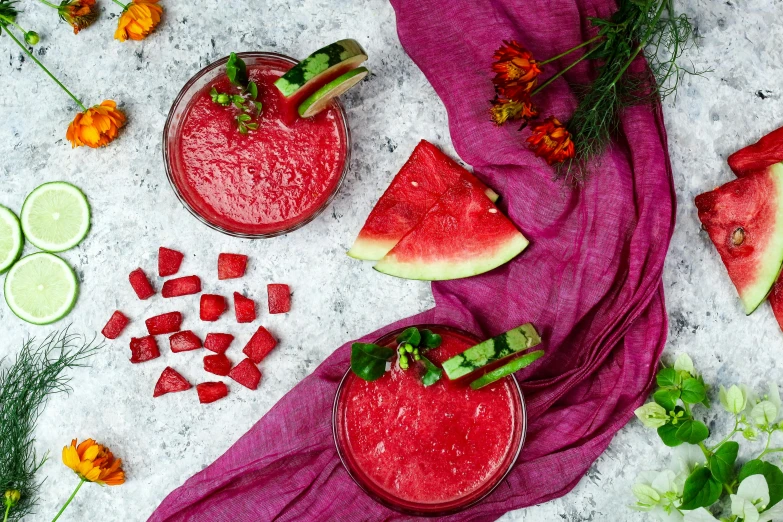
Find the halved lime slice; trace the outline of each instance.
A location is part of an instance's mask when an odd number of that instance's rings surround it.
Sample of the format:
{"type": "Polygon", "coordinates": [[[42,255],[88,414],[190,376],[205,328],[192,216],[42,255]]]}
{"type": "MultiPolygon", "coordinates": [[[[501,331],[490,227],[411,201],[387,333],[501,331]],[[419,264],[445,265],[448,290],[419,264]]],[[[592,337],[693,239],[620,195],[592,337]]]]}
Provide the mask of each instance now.
{"type": "Polygon", "coordinates": [[[86,197],[81,190],[67,182],[50,182],[39,186],[30,193],[25,200],[20,215],[21,227],[28,241],[42,250],[50,252],[59,252],[72,248],[81,242],[88,233],[90,226],[90,207],[86,197]]]}
{"type": "Polygon", "coordinates": [[[0,206],[0,274],[6,272],[18,258],[22,252],[24,241],[19,221],[15,214],[6,207],[0,206]]]}
{"type": "Polygon", "coordinates": [[[40,252],[26,256],[13,265],[6,277],[4,287],[4,295],[9,308],[21,319],[31,323],[40,325],[52,323],[64,317],[74,307],[78,294],[78,282],[75,274],[68,264],[60,258],[52,254],[40,252]]]}
{"type": "Polygon", "coordinates": [[[311,117],[325,109],[333,98],[342,94],[365,78],[369,72],[367,68],[363,67],[359,67],[342,75],[328,83],[319,89],[309,97],[299,106],[298,111],[301,117],[305,118],[311,117]]]}

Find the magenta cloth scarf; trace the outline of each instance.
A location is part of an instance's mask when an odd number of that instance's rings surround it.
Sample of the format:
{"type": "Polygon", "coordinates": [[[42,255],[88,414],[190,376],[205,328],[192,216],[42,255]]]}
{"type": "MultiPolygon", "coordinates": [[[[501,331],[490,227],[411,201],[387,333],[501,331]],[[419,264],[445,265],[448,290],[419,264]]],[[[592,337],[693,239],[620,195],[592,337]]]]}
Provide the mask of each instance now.
{"type": "MultiPolygon", "coordinates": [[[[661,108],[639,107],[624,111],[620,130],[603,163],[582,189],[572,191],[553,179],[553,170],[524,147],[525,131],[519,133],[513,124],[497,127],[488,120],[488,101],[493,95],[489,64],[502,39],[517,39],[541,59],[558,54],[588,38],[588,16],[609,17],[617,6],[609,0],[480,0],[461,3],[450,0],[393,0],[401,43],[432,84],[448,110],[452,141],[460,157],[474,168],[478,176],[502,194],[501,207],[532,242],[526,251],[512,262],[489,273],[464,280],[432,283],[436,307],[363,337],[365,343],[399,326],[417,323],[438,323],[462,327],[485,339],[528,321],[534,323],[545,340],[546,357],[519,375],[528,405],[529,424],[525,448],[510,475],[485,501],[449,519],[461,521],[490,521],[506,512],[559,497],[571,490],[647,395],[668,332],[662,285],[663,266],[674,223],[674,195],[661,108]]],[[[411,520],[370,500],[351,480],[338,459],[332,436],[331,410],[338,383],[349,366],[350,346],[347,342],[281,400],[220,458],[170,494],[149,520],[154,522],[197,521],[210,522],[411,520]]],[[[567,83],[559,80],[537,97],[543,116],[554,115],[566,121],[577,103],[567,83]]],[[[590,70],[584,63],[569,72],[569,81],[584,82],[590,70]]],[[[556,67],[545,67],[545,78],[556,67]]]]}

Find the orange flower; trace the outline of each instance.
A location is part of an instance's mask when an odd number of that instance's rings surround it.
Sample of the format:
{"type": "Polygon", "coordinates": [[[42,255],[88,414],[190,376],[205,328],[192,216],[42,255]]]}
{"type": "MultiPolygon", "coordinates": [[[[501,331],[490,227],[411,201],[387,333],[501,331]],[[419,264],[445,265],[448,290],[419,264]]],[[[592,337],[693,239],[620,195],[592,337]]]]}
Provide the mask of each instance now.
{"type": "Polygon", "coordinates": [[[545,159],[549,165],[573,158],[575,154],[575,147],[569,131],[553,115],[542,122],[531,127],[532,135],[528,137],[527,142],[536,155],[545,159]]]}
{"type": "Polygon", "coordinates": [[[503,46],[496,50],[493,57],[495,61],[492,65],[492,70],[496,75],[493,81],[500,95],[506,98],[519,99],[532,91],[537,82],[537,78],[541,71],[531,53],[514,40],[504,42],[503,46]]]}
{"type": "Polygon", "coordinates": [[[492,101],[493,105],[490,110],[491,118],[498,126],[509,120],[527,119],[535,118],[539,113],[528,97],[523,97],[525,98],[521,101],[499,97],[492,101]]]}
{"type": "Polygon", "coordinates": [[[77,439],[73,439],[70,446],[64,447],[62,453],[63,463],[77,474],[81,480],[112,486],[124,484],[125,479],[121,459],[115,459],[111,451],[107,448],[98,444],[92,439],[87,439],[77,446],[77,439]]]}
{"type": "Polygon", "coordinates": [[[160,22],[163,9],[157,4],[158,0],[133,0],[125,9],[119,18],[118,27],[115,33],[115,39],[125,42],[129,38],[133,40],[142,40],[151,33],[160,22]]]}
{"type": "Polygon", "coordinates": [[[95,0],[63,0],[58,9],[59,14],[61,19],[73,27],[74,33],[78,35],[79,31],[91,25],[95,22],[99,14],[95,0]]]}
{"type": "Polygon", "coordinates": [[[93,106],[82,113],[78,113],[73,121],[69,126],[66,135],[67,139],[71,142],[73,148],[86,145],[92,148],[103,147],[112,141],[117,137],[119,129],[125,124],[126,118],[123,112],[116,108],[116,101],[106,100],[99,105],[93,106]]]}

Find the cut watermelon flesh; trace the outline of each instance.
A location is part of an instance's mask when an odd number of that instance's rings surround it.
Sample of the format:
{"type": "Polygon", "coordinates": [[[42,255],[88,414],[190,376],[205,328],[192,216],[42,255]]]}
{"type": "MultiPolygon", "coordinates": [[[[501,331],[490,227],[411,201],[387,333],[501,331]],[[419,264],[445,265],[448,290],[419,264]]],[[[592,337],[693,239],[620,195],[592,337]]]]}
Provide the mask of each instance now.
{"type": "Polygon", "coordinates": [[[391,251],[375,265],[375,269],[386,274],[409,279],[432,280],[444,280],[468,277],[489,271],[511,260],[526,248],[528,241],[516,228],[513,223],[500,212],[481,189],[474,184],[463,179],[445,193],[441,199],[433,206],[416,227],[403,237],[391,251]]]}
{"type": "Polygon", "coordinates": [[[780,272],[783,261],[783,164],[779,163],[768,168],[727,183],[712,191],[697,196],[695,202],[700,220],[719,253],[740,296],[746,314],[751,314],[768,295],[780,272]]]}
{"type": "Polygon", "coordinates": [[[363,260],[379,260],[391,250],[422,218],[449,188],[453,186],[461,179],[466,179],[484,191],[493,202],[498,199],[498,195],[482,183],[469,172],[443,153],[431,143],[421,140],[408,160],[396,176],[373,209],[348,254],[352,257],[363,260]]]}

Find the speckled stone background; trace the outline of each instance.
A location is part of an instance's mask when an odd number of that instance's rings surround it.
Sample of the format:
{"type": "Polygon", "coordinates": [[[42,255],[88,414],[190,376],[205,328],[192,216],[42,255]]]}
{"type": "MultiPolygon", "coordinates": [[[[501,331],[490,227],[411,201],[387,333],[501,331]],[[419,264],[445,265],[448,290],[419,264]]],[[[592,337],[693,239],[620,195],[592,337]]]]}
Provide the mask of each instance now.
{"type": "MultiPolygon", "coordinates": [[[[296,0],[164,1],[165,19],[158,31],[142,43],[112,41],[119,8],[108,0],[101,0],[101,20],[75,37],[50,9],[32,0],[22,0],[19,22],[43,36],[34,52],[89,105],[115,98],[130,118],[119,140],[104,150],[71,149],[63,136],[76,108],[4,35],[0,35],[0,203],[18,211],[26,194],[41,182],[64,179],[84,188],[94,211],[92,232],[80,246],[62,255],[76,268],[82,284],[79,302],[69,318],[51,327],[28,326],[0,304],[1,356],[13,354],[29,335],[40,337],[72,321],[72,330],[91,334],[100,329],[116,307],[126,311],[135,322],[96,358],[92,369],[73,372],[74,393],[52,399],[40,421],[37,446],[54,457],[40,470],[47,477],[38,514],[31,521],[49,521],[75,484],[75,476],[59,462],[59,449],[73,437],[96,437],[124,459],[129,482],[118,488],[85,487],[62,520],[143,521],[170,490],[217,458],[269,408],[343,342],[433,305],[428,284],[385,277],[343,255],[373,204],[419,139],[426,138],[452,152],[444,109],[426,80],[398,43],[393,8],[383,0],[296,0]],[[197,222],[177,201],[165,178],[161,155],[161,135],[168,108],[182,85],[200,68],[232,51],[270,50],[301,57],[322,44],[348,36],[357,38],[369,51],[372,77],[344,97],[353,134],[351,170],[333,205],[308,227],[283,237],[261,241],[239,240],[214,232],[197,222]],[[156,274],[156,251],[161,244],[187,253],[180,273],[202,275],[205,292],[243,291],[265,304],[267,282],[288,282],[294,290],[293,311],[285,316],[262,315],[260,320],[282,340],[278,349],[262,363],[263,382],[255,393],[234,385],[227,399],[209,406],[199,406],[194,391],[152,401],[152,387],[162,368],[171,363],[195,383],[210,378],[201,368],[201,352],[165,355],[141,366],[129,364],[128,338],[144,331],[144,317],[177,309],[186,314],[185,326],[203,335],[207,329],[197,318],[198,296],[138,301],[127,283],[127,274],[138,266],[156,274]],[[215,265],[220,251],[247,253],[252,258],[248,275],[242,280],[217,282],[215,265]]],[[[713,69],[703,78],[686,79],[677,97],[664,102],[678,202],[677,224],[664,276],[671,323],[668,356],[687,350],[709,383],[729,385],[740,380],[757,386],[769,379],[783,384],[783,338],[767,305],[746,318],[717,255],[699,226],[692,197],[732,178],[724,160],[732,151],[783,124],[781,51],[783,4],[773,0],[726,1],[690,0],[675,3],[694,20],[700,40],[687,57],[697,69],[713,69]]],[[[639,470],[666,467],[671,453],[637,422],[628,424],[573,492],[552,502],[505,515],[504,521],[646,520],[625,507],[633,501],[628,489],[639,470]]],[[[254,327],[235,324],[229,313],[218,324],[238,336],[232,351],[235,358],[254,327]]],[[[709,419],[712,429],[721,431],[721,416],[709,419]]]]}

